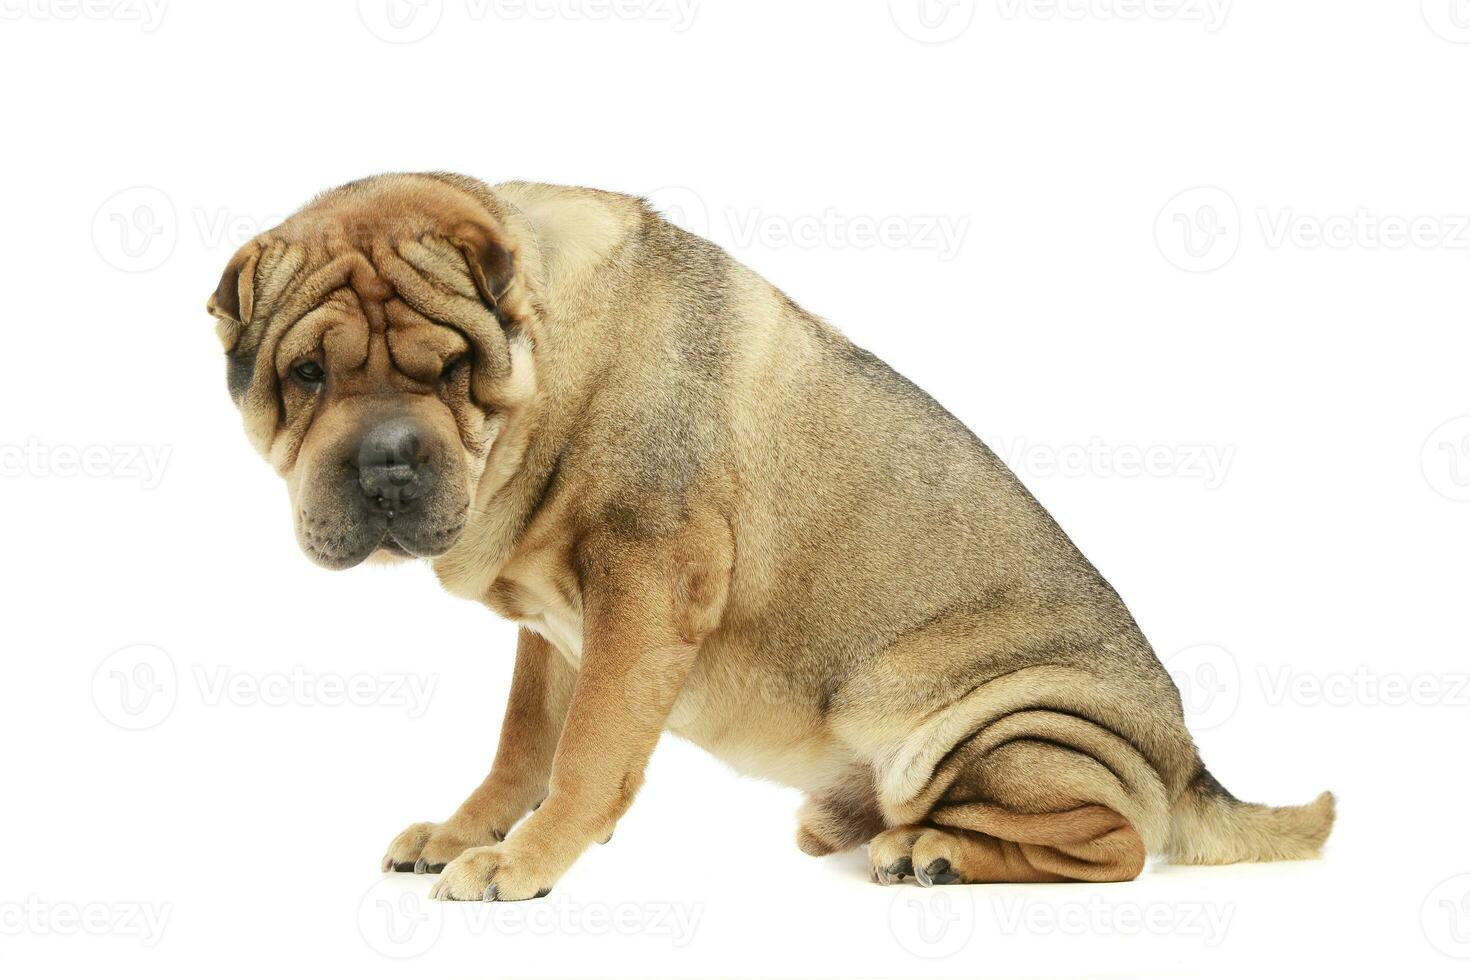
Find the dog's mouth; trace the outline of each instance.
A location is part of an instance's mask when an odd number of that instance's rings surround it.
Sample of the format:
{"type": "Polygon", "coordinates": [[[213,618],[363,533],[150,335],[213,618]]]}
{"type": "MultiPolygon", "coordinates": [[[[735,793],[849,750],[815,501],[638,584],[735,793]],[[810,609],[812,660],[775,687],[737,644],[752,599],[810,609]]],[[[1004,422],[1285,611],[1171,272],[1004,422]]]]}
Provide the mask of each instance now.
{"type": "Polygon", "coordinates": [[[406,558],[431,558],[440,555],[453,545],[463,528],[463,519],[450,521],[421,518],[416,515],[402,515],[390,513],[376,519],[376,550],[395,557],[406,558]]]}
{"type": "Polygon", "coordinates": [[[456,542],[464,527],[463,513],[452,520],[417,514],[369,513],[344,526],[344,522],[315,519],[310,513],[302,513],[298,534],[304,552],[315,562],[329,569],[340,570],[353,567],[372,557],[399,559],[432,558],[444,553],[456,542]]]}
{"type": "Polygon", "coordinates": [[[416,557],[396,541],[391,533],[387,533],[379,544],[378,551],[397,557],[406,558],[416,557]]]}

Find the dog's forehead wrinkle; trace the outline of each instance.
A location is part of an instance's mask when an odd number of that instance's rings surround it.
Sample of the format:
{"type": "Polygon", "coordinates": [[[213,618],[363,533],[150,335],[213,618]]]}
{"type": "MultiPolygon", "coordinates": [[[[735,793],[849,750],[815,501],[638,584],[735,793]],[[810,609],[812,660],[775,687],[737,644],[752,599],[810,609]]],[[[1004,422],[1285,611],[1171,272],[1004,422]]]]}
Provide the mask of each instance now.
{"type": "Polygon", "coordinates": [[[434,235],[424,235],[415,240],[396,243],[394,250],[398,257],[411,266],[430,284],[444,292],[471,298],[476,297],[476,287],[462,253],[446,240],[434,235]]]}
{"type": "Polygon", "coordinates": [[[330,368],[336,372],[360,369],[368,362],[372,334],[360,328],[360,324],[349,320],[343,320],[332,324],[324,333],[322,343],[330,368]]]}
{"type": "MultiPolygon", "coordinates": [[[[449,359],[470,347],[462,329],[424,315],[408,302],[368,256],[356,250],[323,257],[315,263],[296,265],[294,285],[309,290],[308,282],[337,283],[320,296],[319,302],[288,322],[278,315],[295,304],[288,299],[273,315],[269,336],[278,348],[303,325],[321,329],[316,339],[333,372],[354,371],[366,367],[374,338],[384,345],[384,366],[412,378],[439,370],[449,359]]],[[[446,293],[459,292],[445,283],[446,293]]]]}

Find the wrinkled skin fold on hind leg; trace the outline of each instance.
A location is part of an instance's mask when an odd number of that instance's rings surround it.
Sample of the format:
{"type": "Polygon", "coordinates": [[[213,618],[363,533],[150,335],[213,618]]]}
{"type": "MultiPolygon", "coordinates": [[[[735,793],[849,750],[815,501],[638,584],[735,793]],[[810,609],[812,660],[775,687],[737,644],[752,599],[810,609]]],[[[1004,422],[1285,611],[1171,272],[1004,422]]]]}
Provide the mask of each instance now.
{"type": "Polygon", "coordinates": [[[1100,805],[1088,805],[1053,814],[1020,814],[984,802],[942,807],[932,813],[933,820],[957,839],[960,861],[950,860],[956,872],[968,881],[1080,881],[1103,882],[1132,880],[1142,872],[1146,856],[1144,842],[1129,822],[1114,810],[1100,805]]]}
{"type": "Polygon", "coordinates": [[[1143,871],[1148,853],[1162,851],[1170,832],[1170,804],[1199,763],[1184,728],[1170,715],[1150,727],[1127,709],[1134,697],[1127,685],[1069,669],[1038,667],[1016,671],[982,684],[916,725],[878,765],[879,798],[889,830],[870,841],[870,863],[879,882],[907,869],[921,884],[1010,882],[1131,881],[1143,871]]]}
{"type": "Polygon", "coordinates": [[[1025,814],[984,803],[967,803],[937,808],[923,824],[901,826],[882,832],[869,843],[872,878],[884,884],[911,875],[922,885],[957,883],[1115,882],[1135,879],[1143,869],[1146,855],[1143,840],[1124,817],[1102,805],[1086,805],[1055,813],[1025,814]]]}

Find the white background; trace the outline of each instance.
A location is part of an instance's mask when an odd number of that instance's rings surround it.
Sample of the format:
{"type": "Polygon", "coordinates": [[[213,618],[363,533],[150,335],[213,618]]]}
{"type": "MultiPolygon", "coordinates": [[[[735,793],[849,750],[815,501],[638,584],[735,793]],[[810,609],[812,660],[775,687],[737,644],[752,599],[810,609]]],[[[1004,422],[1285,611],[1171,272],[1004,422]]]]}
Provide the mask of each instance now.
{"type": "Polygon", "coordinates": [[[888,0],[804,2],[530,0],[531,6],[440,0],[324,4],[3,0],[0,43],[4,104],[0,456],[4,510],[0,969],[12,976],[474,976],[1279,975],[1297,971],[1450,976],[1470,958],[1470,848],[1466,842],[1466,550],[1470,503],[1470,333],[1467,329],[1470,5],[1460,0],[1237,2],[1194,0],[888,0]],[[442,592],[425,567],[322,572],[295,550],[283,487],[242,437],[205,301],[233,249],[323,188],[375,171],[418,168],[585,184],[648,194],[930,391],[1005,457],[1119,590],[1181,682],[1208,765],[1238,796],[1286,805],[1335,789],[1341,816],[1324,861],[1215,869],[1156,868],[1127,885],[884,889],[866,882],[862,851],[816,861],[793,847],[795,792],[737,777],[690,745],[666,739],[612,844],[592,849],[541,904],[448,906],[424,901],[430,878],[376,873],[386,842],[408,822],[446,817],[488,768],[509,679],[514,628],[442,592]]]}

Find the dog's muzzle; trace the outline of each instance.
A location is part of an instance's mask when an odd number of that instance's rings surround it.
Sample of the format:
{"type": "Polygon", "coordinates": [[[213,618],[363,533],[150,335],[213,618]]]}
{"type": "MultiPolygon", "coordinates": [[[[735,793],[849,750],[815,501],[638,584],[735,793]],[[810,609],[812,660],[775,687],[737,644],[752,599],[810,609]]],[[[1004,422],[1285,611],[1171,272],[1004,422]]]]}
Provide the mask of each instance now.
{"type": "Polygon", "coordinates": [[[441,555],[452,546],[465,526],[469,502],[462,467],[453,446],[430,426],[409,413],[385,413],[316,456],[317,463],[303,480],[297,508],[298,539],[309,556],[327,568],[351,568],[379,549],[392,554],[425,558],[441,555]]]}

